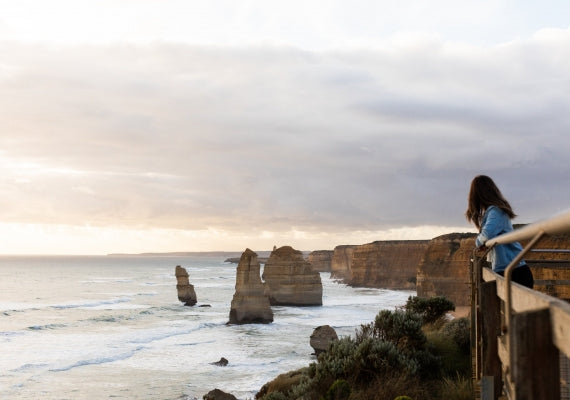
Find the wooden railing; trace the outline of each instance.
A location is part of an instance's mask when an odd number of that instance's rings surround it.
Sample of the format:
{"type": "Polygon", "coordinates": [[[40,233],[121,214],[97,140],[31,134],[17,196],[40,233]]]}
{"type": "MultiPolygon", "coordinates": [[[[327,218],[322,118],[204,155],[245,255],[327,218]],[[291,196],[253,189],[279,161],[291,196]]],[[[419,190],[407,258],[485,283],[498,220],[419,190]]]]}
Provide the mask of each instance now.
{"type": "Polygon", "coordinates": [[[527,288],[512,282],[512,272],[522,258],[545,237],[551,235],[570,233],[570,211],[544,221],[533,224],[487,241],[486,245],[489,249],[497,245],[519,241],[529,241],[522,251],[505,270],[504,278],[484,266],[485,253],[475,251],[471,265],[471,348],[475,399],[498,399],[504,396],[509,399],[529,399],[545,400],[570,398],[569,382],[570,332],[570,306],[567,302],[527,288]]]}

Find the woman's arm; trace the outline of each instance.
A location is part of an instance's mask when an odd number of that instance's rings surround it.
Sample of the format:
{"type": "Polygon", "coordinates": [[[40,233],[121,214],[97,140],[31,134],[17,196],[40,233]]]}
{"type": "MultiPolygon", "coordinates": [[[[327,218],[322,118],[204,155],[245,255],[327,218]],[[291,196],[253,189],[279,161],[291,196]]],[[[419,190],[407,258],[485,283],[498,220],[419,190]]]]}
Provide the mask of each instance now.
{"type": "Polygon", "coordinates": [[[504,212],[497,207],[493,206],[487,209],[483,224],[480,234],[476,237],[476,246],[480,247],[484,246],[485,242],[490,239],[496,237],[502,231],[503,227],[503,220],[505,216],[504,212]]]}

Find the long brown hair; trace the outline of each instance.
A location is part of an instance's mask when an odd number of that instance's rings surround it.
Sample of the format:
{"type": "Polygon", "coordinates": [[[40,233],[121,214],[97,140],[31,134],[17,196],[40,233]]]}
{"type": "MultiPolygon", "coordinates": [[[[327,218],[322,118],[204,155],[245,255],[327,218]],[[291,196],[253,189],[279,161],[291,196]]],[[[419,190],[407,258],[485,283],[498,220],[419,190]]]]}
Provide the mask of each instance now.
{"type": "Polygon", "coordinates": [[[512,219],[516,216],[509,203],[504,197],[494,182],[490,177],[483,175],[478,175],[472,180],[468,198],[468,207],[465,216],[469,222],[473,222],[478,229],[480,229],[483,216],[486,209],[491,206],[495,206],[501,209],[512,219]]]}

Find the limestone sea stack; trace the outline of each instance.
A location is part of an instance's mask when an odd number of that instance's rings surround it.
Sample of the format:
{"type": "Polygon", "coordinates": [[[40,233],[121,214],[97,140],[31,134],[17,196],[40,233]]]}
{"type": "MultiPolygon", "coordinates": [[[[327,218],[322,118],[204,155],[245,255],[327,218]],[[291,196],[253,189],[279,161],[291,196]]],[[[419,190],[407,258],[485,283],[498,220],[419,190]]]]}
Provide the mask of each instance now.
{"type": "Polygon", "coordinates": [[[284,246],[273,250],[264,267],[263,278],[265,280],[266,290],[271,305],[306,306],[322,305],[322,285],[320,274],[312,268],[311,264],[305,260],[301,251],[296,250],[289,246],[284,246]]]}
{"type": "Polygon", "coordinates": [[[264,291],[264,286],[260,276],[260,264],[257,258],[257,254],[250,249],[246,249],[241,256],[236,272],[236,279],[235,292],[231,304],[229,320],[229,324],[268,323],[273,322],[273,314],[269,300],[264,291]]]}
{"type": "Polygon", "coordinates": [[[195,291],[194,286],[189,283],[189,276],[185,268],[180,266],[176,266],[175,270],[175,274],[177,281],[177,287],[178,297],[179,301],[184,302],[186,306],[192,306],[197,303],[197,299],[195,291]]]}

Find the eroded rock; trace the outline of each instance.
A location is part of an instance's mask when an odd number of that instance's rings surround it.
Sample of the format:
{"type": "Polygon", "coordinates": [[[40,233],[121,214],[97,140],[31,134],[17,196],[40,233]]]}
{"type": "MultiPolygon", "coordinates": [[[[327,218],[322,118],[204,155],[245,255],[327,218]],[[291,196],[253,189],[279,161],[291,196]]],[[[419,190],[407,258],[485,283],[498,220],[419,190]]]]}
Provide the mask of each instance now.
{"type": "Polygon", "coordinates": [[[222,391],[222,390],[218,389],[214,389],[203,396],[203,400],[237,400],[237,398],[233,395],[222,391]]]}
{"type": "Polygon", "coordinates": [[[266,292],[272,305],[309,306],[322,305],[322,285],[320,274],[312,268],[311,264],[305,260],[301,251],[296,250],[289,246],[284,246],[273,250],[265,265],[263,275],[266,286],[266,292]]]}
{"type": "Polygon", "coordinates": [[[338,336],[335,330],[331,326],[327,325],[316,327],[310,337],[310,346],[314,349],[316,356],[323,352],[327,351],[332,341],[338,340],[338,336]]]}
{"type": "Polygon", "coordinates": [[[197,299],[195,291],[194,286],[189,283],[189,276],[185,268],[176,265],[175,274],[177,281],[177,286],[178,297],[179,301],[184,302],[186,306],[192,306],[197,303],[197,299]]]}
{"type": "Polygon", "coordinates": [[[235,292],[231,304],[229,320],[229,324],[265,323],[269,323],[273,321],[273,312],[268,298],[265,292],[265,288],[260,276],[260,264],[257,258],[257,254],[250,249],[246,249],[242,255],[236,271],[236,279],[235,292]]]}

